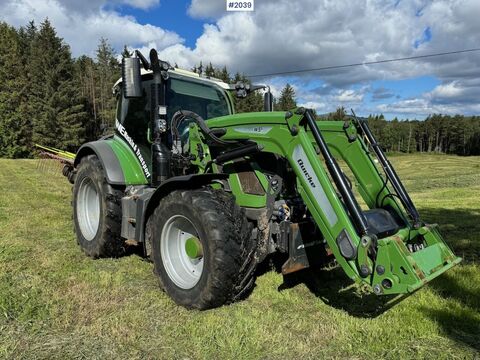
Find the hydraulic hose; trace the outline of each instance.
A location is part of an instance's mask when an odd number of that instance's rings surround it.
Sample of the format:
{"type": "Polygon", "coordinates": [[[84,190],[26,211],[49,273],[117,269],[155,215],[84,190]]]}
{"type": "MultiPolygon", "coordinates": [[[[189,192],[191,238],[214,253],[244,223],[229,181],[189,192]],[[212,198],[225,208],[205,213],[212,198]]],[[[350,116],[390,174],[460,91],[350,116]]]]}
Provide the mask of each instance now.
{"type": "Polygon", "coordinates": [[[195,112],[187,110],[178,110],[172,117],[172,130],[177,138],[179,137],[178,131],[178,127],[186,118],[190,118],[194,120],[197,124],[202,132],[212,141],[220,145],[226,146],[227,145],[234,145],[239,143],[236,141],[229,141],[218,138],[215,134],[214,130],[210,129],[203,118],[195,112]]]}

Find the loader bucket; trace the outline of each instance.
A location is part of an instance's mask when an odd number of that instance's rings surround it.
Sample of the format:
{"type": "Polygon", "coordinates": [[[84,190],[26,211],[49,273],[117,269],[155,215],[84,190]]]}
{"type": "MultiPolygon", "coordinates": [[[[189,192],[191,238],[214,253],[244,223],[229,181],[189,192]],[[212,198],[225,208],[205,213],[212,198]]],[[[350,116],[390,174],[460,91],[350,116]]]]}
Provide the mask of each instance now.
{"type": "Polygon", "coordinates": [[[456,257],[440,235],[436,225],[426,225],[415,231],[404,229],[393,236],[378,241],[378,249],[372,285],[375,294],[397,294],[412,293],[460,262],[462,258],[456,257]]]}

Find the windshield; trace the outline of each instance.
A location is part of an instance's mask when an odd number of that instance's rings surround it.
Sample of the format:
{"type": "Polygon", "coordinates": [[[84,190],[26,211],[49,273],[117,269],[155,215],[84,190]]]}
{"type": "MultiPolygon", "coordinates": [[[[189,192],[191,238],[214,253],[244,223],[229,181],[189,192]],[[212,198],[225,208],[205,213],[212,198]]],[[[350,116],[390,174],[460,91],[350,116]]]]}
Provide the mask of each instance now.
{"type": "Polygon", "coordinates": [[[171,77],[169,83],[169,88],[167,92],[167,99],[168,119],[178,110],[189,110],[198,114],[206,120],[216,117],[228,115],[230,114],[229,108],[225,94],[219,89],[211,85],[193,81],[189,78],[188,81],[171,77]]]}

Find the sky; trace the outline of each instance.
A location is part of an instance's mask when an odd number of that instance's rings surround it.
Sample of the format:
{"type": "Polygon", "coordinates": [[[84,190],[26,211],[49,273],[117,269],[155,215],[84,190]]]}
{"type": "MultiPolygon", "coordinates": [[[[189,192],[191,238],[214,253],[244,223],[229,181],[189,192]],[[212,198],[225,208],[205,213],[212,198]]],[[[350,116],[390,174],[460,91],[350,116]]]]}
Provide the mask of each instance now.
{"type": "MultiPolygon", "coordinates": [[[[226,65],[231,72],[240,72],[249,75],[313,68],[421,55],[480,47],[480,0],[349,0],[255,0],[255,10],[251,12],[227,12],[223,0],[0,0],[0,19],[18,27],[33,19],[38,24],[48,17],[60,36],[70,45],[74,56],[86,55],[93,56],[100,37],[106,38],[119,53],[126,44],[130,49],[139,48],[147,53],[152,46],[159,51],[161,58],[188,69],[201,61],[219,66],[226,65]]],[[[382,113],[389,119],[423,119],[431,113],[480,115],[480,51],[425,59],[304,73],[296,75],[253,78],[255,83],[270,84],[276,97],[287,82],[295,88],[299,105],[314,108],[321,114],[333,111],[338,107],[352,108],[362,116],[382,113]]]]}

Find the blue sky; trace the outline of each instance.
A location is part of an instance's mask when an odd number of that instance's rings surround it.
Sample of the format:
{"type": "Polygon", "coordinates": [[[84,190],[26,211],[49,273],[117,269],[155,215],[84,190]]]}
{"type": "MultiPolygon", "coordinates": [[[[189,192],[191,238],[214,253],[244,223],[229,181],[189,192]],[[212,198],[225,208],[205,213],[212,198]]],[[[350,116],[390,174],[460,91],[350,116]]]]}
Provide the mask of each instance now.
{"type": "Polygon", "coordinates": [[[130,15],[135,17],[137,21],[143,24],[152,24],[174,31],[178,34],[185,40],[184,45],[194,48],[196,39],[202,35],[204,21],[202,20],[193,18],[187,14],[187,10],[191,1],[181,0],[163,0],[159,6],[146,10],[140,9],[130,6],[123,6],[118,10],[123,14],[130,15]]]}
{"type": "MultiPolygon", "coordinates": [[[[82,0],[0,0],[2,7],[0,19],[19,27],[33,18],[38,24],[47,16],[60,34],[71,46],[74,56],[85,54],[93,56],[99,39],[105,36],[119,53],[124,45],[145,50],[155,46],[163,58],[188,69],[200,61],[220,66],[226,65],[231,72],[240,71],[248,75],[371,61],[480,47],[478,36],[480,32],[480,0],[381,0],[377,1],[277,0],[255,0],[255,12],[226,12],[224,0],[82,0]]],[[[362,115],[383,113],[387,118],[411,118],[423,119],[431,113],[464,114],[480,114],[480,52],[426,59],[319,72],[305,73],[300,76],[280,76],[254,79],[271,85],[275,95],[288,82],[295,87],[299,104],[315,108],[320,113],[333,111],[339,106],[353,108],[362,115]]]]}

